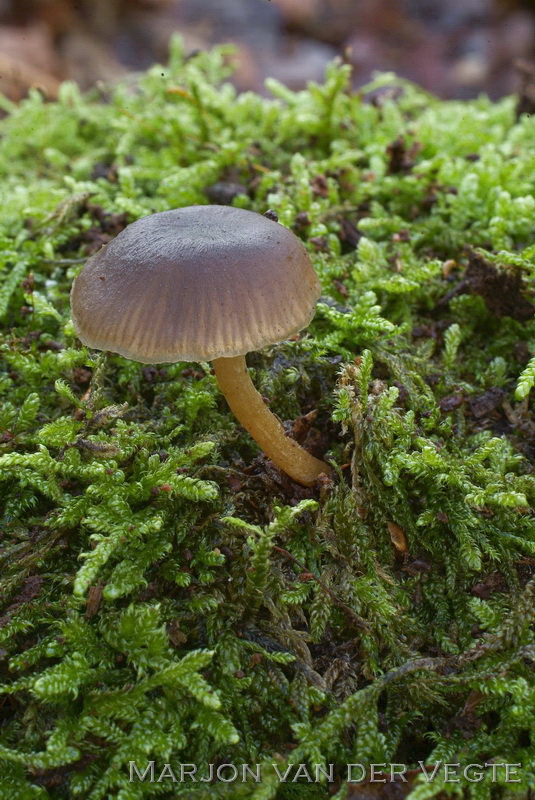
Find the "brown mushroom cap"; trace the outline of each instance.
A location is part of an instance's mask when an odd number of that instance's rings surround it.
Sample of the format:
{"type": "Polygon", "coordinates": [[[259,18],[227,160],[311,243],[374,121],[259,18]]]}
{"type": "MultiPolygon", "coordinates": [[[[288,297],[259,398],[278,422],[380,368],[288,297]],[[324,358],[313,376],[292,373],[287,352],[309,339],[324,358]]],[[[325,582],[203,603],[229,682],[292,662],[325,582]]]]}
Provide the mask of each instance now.
{"type": "Polygon", "coordinates": [[[72,318],[77,335],[88,347],[115,352],[134,360],[149,363],[209,360],[240,355],[283,340],[305,327],[311,321],[320,292],[320,285],[308,255],[300,240],[289,230],[257,213],[226,206],[207,205],[187,207],[154,214],[132,223],[113,240],[89,259],[73,284],[71,295],[72,318]]]}

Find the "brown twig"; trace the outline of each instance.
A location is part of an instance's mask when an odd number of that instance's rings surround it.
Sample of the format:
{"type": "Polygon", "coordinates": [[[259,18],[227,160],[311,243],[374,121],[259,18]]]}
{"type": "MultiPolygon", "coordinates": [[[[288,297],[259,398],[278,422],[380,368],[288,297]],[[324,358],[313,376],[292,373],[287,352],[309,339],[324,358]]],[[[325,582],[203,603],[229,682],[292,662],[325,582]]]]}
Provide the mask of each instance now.
{"type": "Polygon", "coordinates": [[[470,286],[468,279],[463,279],[452,289],[448,293],[443,296],[436,302],[435,307],[440,307],[448,304],[451,299],[457,295],[461,293],[465,293],[466,289],[470,286]]]}
{"type": "Polygon", "coordinates": [[[334,603],[350,617],[352,621],[359,629],[369,631],[371,625],[358,615],[346,604],[327,586],[316,576],[311,572],[288,551],[278,546],[273,546],[273,549],[289,558],[293,562],[308,575],[322,588],[324,592],[328,594],[334,603]]]}

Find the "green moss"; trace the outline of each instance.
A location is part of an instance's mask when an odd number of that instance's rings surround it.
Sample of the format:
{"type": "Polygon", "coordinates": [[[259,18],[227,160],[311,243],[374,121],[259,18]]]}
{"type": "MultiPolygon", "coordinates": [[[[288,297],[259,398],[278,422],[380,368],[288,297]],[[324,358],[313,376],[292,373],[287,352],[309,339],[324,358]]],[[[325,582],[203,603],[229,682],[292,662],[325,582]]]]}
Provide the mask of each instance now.
{"type": "MultiPolygon", "coordinates": [[[[44,103],[38,92],[16,107],[2,100],[0,169],[5,201],[0,213],[0,314],[2,320],[0,390],[1,661],[0,796],[15,799],[188,797],[299,798],[329,797],[329,784],[280,782],[270,765],[333,765],[343,779],[347,763],[417,762],[522,763],[521,783],[506,783],[503,770],[481,782],[427,783],[419,770],[410,797],[522,798],[534,787],[533,572],[535,557],[532,405],[535,326],[533,321],[535,130],[528,116],[514,121],[514,100],[443,103],[388,74],[356,95],[349,90],[348,67],[333,63],[324,84],[296,93],[270,80],[271,99],[236,93],[229,83],[224,49],[185,58],[175,39],[168,68],[154,67],[138,83],[81,96],[75,86],[64,84],[58,103],[44,103]],[[297,419],[306,442],[337,465],[337,480],[314,491],[295,486],[270,466],[231,416],[206,363],[148,368],[117,356],[89,353],[76,339],[69,316],[69,288],[85,257],[132,220],[154,211],[208,201],[206,187],[227,180],[247,187],[233,202],[261,212],[274,207],[282,224],[295,228],[311,252],[324,289],[314,322],[301,338],[248,357],[256,384],[282,419],[297,419]],[[165,764],[263,764],[263,783],[129,782],[129,761],[143,769],[152,759],[158,777],[165,764]]],[[[335,785],[336,798],[346,797],[344,782],[335,785]]]]}

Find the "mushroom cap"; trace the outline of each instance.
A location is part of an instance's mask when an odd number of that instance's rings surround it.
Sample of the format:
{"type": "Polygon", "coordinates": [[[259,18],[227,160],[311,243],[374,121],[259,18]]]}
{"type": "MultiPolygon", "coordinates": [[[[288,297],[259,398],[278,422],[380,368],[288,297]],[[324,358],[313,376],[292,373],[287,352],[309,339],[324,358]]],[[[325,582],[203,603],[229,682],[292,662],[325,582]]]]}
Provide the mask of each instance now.
{"type": "Polygon", "coordinates": [[[186,207],[146,216],[131,224],[89,259],[74,282],[71,293],[71,312],[76,333],[82,342],[92,348],[115,352],[133,360],[148,363],[209,360],[240,355],[283,340],[304,328],[312,319],[321,288],[308,254],[299,239],[289,229],[257,213],[228,206],[207,205],[186,207]]]}

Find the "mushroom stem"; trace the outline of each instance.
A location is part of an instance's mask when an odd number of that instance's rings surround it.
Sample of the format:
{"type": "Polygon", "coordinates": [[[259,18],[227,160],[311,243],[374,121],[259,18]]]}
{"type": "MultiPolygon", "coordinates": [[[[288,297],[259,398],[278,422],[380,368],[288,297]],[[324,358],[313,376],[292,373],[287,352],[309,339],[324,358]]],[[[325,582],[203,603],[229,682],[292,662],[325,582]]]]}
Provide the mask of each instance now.
{"type": "Polygon", "coordinates": [[[268,408],[251,381],[244,355],[232,357],[221,357],[213,361],[213,366],[220,388],[236,418],[273,462],[294,480],[305,486],[312,486],[317,478],[322,473],[330,474],[332,470],[326,463],[314,457],[300,446],[296,441],[286,436],[283,426],[268,408]]]}

